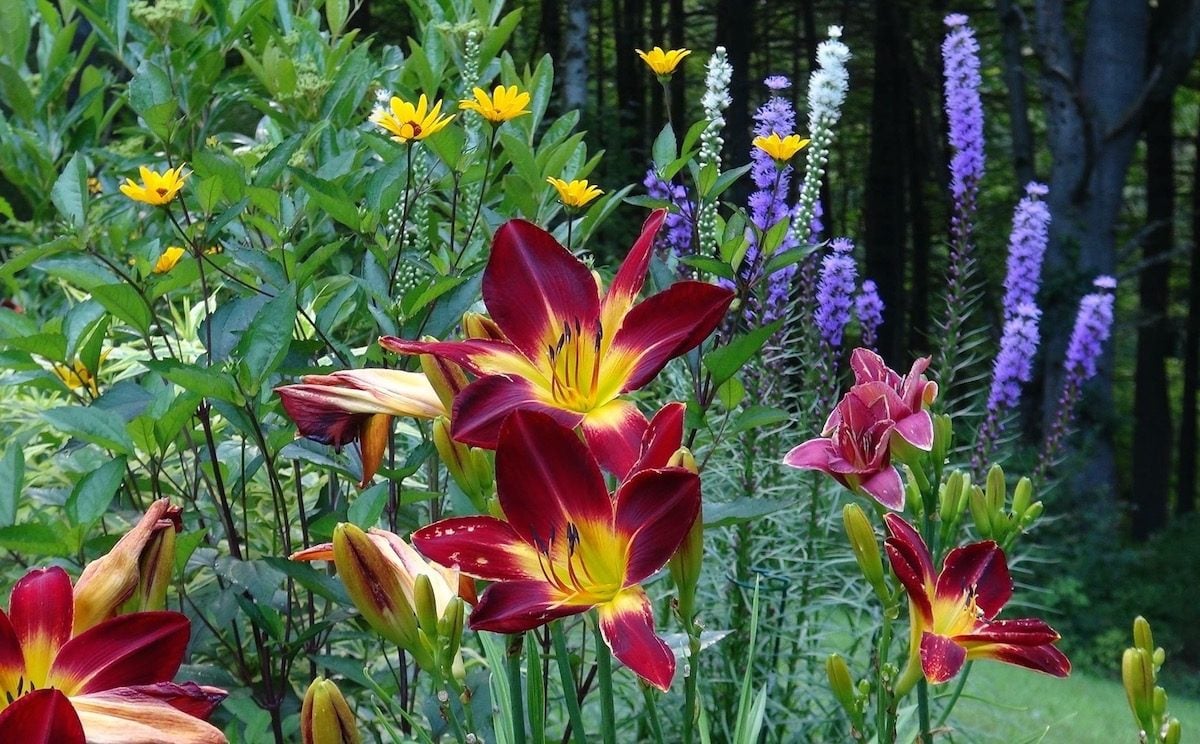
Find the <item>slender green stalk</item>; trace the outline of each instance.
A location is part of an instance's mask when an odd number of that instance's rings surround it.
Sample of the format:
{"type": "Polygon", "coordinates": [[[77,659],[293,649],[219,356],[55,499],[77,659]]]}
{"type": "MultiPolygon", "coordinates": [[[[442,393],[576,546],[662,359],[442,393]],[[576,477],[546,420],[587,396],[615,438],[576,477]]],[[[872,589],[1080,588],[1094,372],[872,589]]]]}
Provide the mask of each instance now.
{"type": "Polygon", "coordinates": [[[515,633],[509,637],[506,656],[509,681],[510,700],[513,725],[513,744],[524,744],[526,740],[525,719],[525,709],[523,700],[521,663],[524,637],[523,633],[515,633]]]}
{"type": "Polygon", "coordinates": [[[966,683],[973,666],[973,662],[967,662],[956,683],[955,688],[937,721],[936,726],[938,728],[942,727],[946,722],[965,689],[966,683]]]}
{"type": "Polygon", "coordinates": [[[932,740],[929,705],[928,690],[928,684],[926,680],[922,678],[917,685],[918,709],[920,732],[918,741],[922,744],[931,744],[932,740]]]}
{"type": "Polygon", "coordinates": [[[553,621],[550,626],[555,652],[556,661],[559,671],[565,701],[569,715],[572,739],[577,744],[587,744],[578,695],[578,691],[573,676],[565,638],[560,621],[553,621]]]}
{"type": "Polygon", "coordinates": [[[598,675],[600,691],[602,719],[602,735],[604,744],[616,744],[615,706],[612,679],[612,659],[610,650],[605,642],[598,621],[595,630],[598,675]]]}
{"type": "Polygon", "coordinates": [[[657,703],[654,692],[649,686],[642,684],[642,690],[644,698],[647,717],[654,740],[658,744],[663,744],[664,740],[662,730],[657,711],[657,703]]]}

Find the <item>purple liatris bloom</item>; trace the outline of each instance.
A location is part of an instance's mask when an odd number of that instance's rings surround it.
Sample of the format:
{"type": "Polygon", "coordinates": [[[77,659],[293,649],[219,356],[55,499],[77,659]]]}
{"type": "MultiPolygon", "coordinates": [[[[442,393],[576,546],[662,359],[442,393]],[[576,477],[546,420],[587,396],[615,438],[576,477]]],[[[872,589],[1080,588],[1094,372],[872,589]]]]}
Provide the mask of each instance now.
{"type": "MultiPolygon", "coordinates": [[[[752,178],[758,189],[750,198],[751,220],[759,230],[765,231],[790,215],[790,208],[786,200],[792,169],[789,165],[781,171],[777,168],[775,161],[765,152],[754,146],[751,150],[752,166],[752,178]]],[[[779,95],[772,95],[755,113],[754,135],[767,137],[774,133],[783,138],[795,132],[795,112],[790,102],[779,95]]],[[[782,84],[789,82],[782,76],[772,76],[766,80],[775,82],[776,86],[771,88],[773,92],[783,89],[782,84]]]]}
{"type": "Polygon", "coordinates": [[[650,197],[670,202],[678,211],[673,210],[667,215],[663,228],[656,237],[655,247],[677,258],[691,254],[692,227],[691,220],[694,213],[693,204],[689,199],[686,187],[681,184],[669,183],[661,179],[653,168],[649,168],[643,182],[650,197]]]}
{"type": "Polygon", "coordinates": [[[838,238],[831,242],[831,253],[823,259],[821,275],[817,287],[814,321],[822,340],[831,348],[840,348],[844,330],[850,318],[856,284],[857,266],[852,256],[853,242],[844,238],[838,238]]]}
{"type": "Polygon", "coordinates": [[[878,330],[883,321],[884,303],[879,295],[876,283],[868,279],[863,282],[861,288],[854,301],[855,305],[855,314],[859,322],[861,337],[861,345],[874,350],[878,339],[878,330]]]}
{"type": "Polygon", "coordinates": [[[1115,279],[1109,276],[1100,276],[1093,284],[1102,291],[1086,295],[1081,299],[1073,331],[1067,348],[1064,366],[1069,382],[1082,383],[1097,373],[1097,362],[1102,352],[1104,342],[1110,337],[1113,320],[1115,279]]]}
{"type": "Polygon", "coordinates": [[[999,350],[995,359],[992,382],[987,405],[989,413],[1015,407],[1019,401],[1022,383],[1028,382],[1031,376],[1033,360],[1038,347],[1040,310],[1031,303],[1024,303],[1014,309],[1013,316],[1005,322],[999,350]]]}
{"type": "Polygon", "coordinates": [[[951,163],[952,189],[956,205],[973,210],[976,192],[984,171],[984,150],[983,111],[979,90],[981,81],[980,72],[979,45],[965,15],[951,14],[944,19],[949,30],[942,45],[945,81],[945,106],[948,122],[950,144],[954,152],[951,163]]]}
{"type": "Polygon", "coordinates": [[[1038,198],[1048,193],[1047,186],[1031,181],[1026,187],[1026,196],[1020,200],[1014,212],[1013,225],[1010,237],[1005,284],[1004,315],[1006,321],[1015,316],[1019,308],[1025,305],[1035,305],[1037,292],[1040,286],[1042,265],[1048,239],[1048,228],[1051,216],[1046,204],[1038,198]]]}

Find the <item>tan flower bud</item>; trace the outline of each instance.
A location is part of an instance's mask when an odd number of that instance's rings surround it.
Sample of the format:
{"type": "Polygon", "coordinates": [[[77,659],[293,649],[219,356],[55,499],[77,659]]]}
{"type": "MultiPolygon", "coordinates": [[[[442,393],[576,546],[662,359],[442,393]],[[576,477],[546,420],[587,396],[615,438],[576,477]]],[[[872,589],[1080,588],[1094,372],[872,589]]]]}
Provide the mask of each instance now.
{"type": "Polygon", "coordinates": [[[359,744],[361,740],[354,717],[345,699],[335,683],[319,676],[309,687],[303,700],[300,723],[302,744],[359,744]]]}

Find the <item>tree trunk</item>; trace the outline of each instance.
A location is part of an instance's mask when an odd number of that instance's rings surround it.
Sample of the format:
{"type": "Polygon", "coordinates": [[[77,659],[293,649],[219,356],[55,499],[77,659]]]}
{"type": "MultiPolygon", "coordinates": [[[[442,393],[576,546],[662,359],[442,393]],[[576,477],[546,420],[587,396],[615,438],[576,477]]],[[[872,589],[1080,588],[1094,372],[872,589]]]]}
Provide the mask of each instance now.
{"type": "MultiPolygon", "coordinates": [[[[685,16],[683,0],[670,0],[668,19],[670,45],[672,49],[687,48],[685,28],[685,16]]],[[[687,115],[685,89],[687,78],[682,65],[672,80],[670,105],[673,116],[680,122],[687,122],[687,115]]]]}
{"type": "Polygon", "coordinates": [[[1184,336],[1182,397],[1180,409],[1181,420],[1180,424],[1176,510],[1180,514],[1194,511],[1197,492],[1197,435],[1198,391],[1200,387],[1200,131],[1196,141],[1196,159],[1194,164],[1191,200],[1192,214],[1192,224],[1188,303],[1188,312],[1184,336]]]}
{"type": "Polygon", "coordinates": [[[563,45],[561,84],[562,107],[564,111],[582,110],[586,104],[588,77],[587,58],[592,0],[568,0],[566,11],[567,23],[562,41],[563,45]]]}
{"type": "MultiPolygon", "coordinates": [[[[750,56],[755,24],[754,5],[743,0],[716,0],[716,45],[725,46],[732,69],[730,89],[731,103],[725,114],[727,124],[725,129],[726,151],[734,164],[746,162],[751,145],[750,90],[751,86],[749,74],[750,56]]],[[[747,184],[749,179],[742,179],[731,190],[729,198],[736,203],[743,203],[749,194],[747,184]]]]}
{"type": "Polygon", "coordinates": [[[555,62],[563,61],[562,52],[562,11],[561,0],[541,0],[541,14],[539,32],[542,51],[550,55],[555,62]]]}
{"type": "Polygon", "coordinates": [[[1022,49],[1024,45],[1025,28],[1024,17],[1018,5],[1012,0],[996,0],[996,9],[1000,20],[1002,33],[1003,76],[1005,81],[1009,115],[1009,130],[1012,143],[1012,155],[1018,190],[1036,178],[1034,167],[1034,146],[1032,128],[1029,120],[1024,67],[1022,49]]]}
{"type": "Polygon", "coordinates": [[[876,281],[886,311],[878,339],[878,350],[887,360],[901,357],[905,330],[904,282],[907,236],[905,193],[908,183],[905,177],[903,157],[897,157],[908,145],[905,139],[906,112],[910,104],[906,94],[905,55],[900,50],[906,39],[900,10],[892,0],[875,0],[874,74],[865,212],[866,274],[876,281]]]}
{"type": "MultiPolygon", "coordinates": [[[[654,81],[650,85],[650,102],[649,125],[655,136],[658,130],[665,124],[666,120],[664,105],[665,101],[663,86],[654,81]]],[[[650,0],[650,33],[651,45],[660,45],[669,46],[665,40],[665,30],[663,22],[663,3],[656,0],[650,0]]],[[[676,71],[675,76],[682,74],[683,64],[676,71]]]]}
{"type": "Polygon", "coordinates": [[[645,167],[648,149],[645,121],[645,87],[648,79],[653,81],[653,75],[635,53],[637,48],[644,48],[644,0],[613,0],[613,27],[616,57],[616,87],[619,115],[619,126],[614,128],[614,144],[611,151],[623,153],[625,165],[634,166],[634,170],[623,174],[630,180],[634,180],[636,172],[645,167]]]}
{"type": "Polygon", "coordinates": [[[1139,277],[1140,321],[1138,325],[1134,409],[1132,517],[1132,537],[1140,542],[1167,523],[1172,451],[1172,438],[1166,360],[1171,351],[1169,320],[1170,294],[1169,289],[1170,267],[1169,256],[1174,246],[1173,228],[1175,189],[1174,178],[1173,101],[1169,98],[1147,104],[1145,122],[1148,232],[1143,243],[1143,264],[1139,277]]]}

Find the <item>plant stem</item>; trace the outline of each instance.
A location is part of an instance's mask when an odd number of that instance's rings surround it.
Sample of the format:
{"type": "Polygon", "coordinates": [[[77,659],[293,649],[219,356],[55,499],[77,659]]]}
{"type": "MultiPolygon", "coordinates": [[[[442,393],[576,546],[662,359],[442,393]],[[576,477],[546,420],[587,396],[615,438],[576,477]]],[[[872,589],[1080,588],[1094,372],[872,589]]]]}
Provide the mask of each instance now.
{"type": "Polygon", "coordinates": [[[930,718],[928,692],[928,684],[926,680],[922,679],[917,683],[918,707],[918,711],[920,726],[919,742],[922,744],[931,744],[932,740],[930,718]]]}
{"type": "Polygon", "coordinates": [[[605,642],[598,619],[595,630],[598,675],[600,691],[602,719],[602,735],[604,744],[616,744],[615,717],[615,711],[612,681],[612,659],[610,650],[605,642]]]}
{"type": "Polygon", "coordinates": [[[645,707],[652,735],[656,744],[663,744],[664,741],[661,726],[657,712],[656,702],[652,689],[648,686],[643,684],[642,689],[645,702],[645,707]]]}
{"type": "Polygon", "coordinates": [[[558,667],[565,701],[570,719],[570,728],[573,740],[577,744],[587,744],[583,724],[578,691],[572,673],[570,661],[565,638],[562,628],[561,621],[553,621],[550,626],[555,652],[556,663],[558,667]]]}
{"type": "Polygon", "coordinates": [[[526,737],[524,716],[525,712],[523,700],[522,687],[521,662],[524,637],[523,633],[515,633],[509,637],[509,642],[507,648],[507,666],[509,681],[511,710],[513,725],[513,744],[524,744],[526,737]]]}

